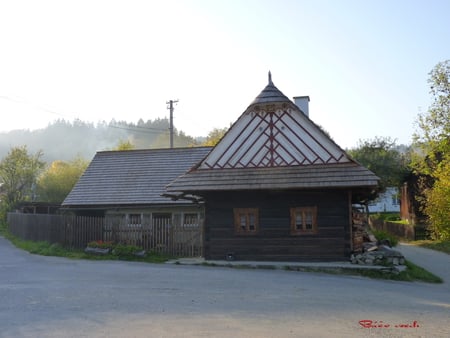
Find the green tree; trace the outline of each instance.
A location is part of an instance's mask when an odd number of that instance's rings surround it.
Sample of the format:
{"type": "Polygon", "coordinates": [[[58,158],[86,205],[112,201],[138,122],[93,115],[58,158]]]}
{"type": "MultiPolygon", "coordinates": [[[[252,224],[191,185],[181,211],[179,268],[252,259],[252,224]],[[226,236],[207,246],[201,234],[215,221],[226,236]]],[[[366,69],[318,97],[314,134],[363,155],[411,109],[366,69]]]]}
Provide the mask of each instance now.
{"type": "Polygon", "coordinates": [[[128,140],[120,140],[117,146],[114,150],[122,151],[125,150],[131,150],[135,149],[135,146],[128,140]]]}
{"type": "Polygon", "coordinates": [[[433,186],[425,191],[425,202],[423,210],[428,217],[430,222],[430,228],[432,235],[435,239],[450,239],[450,166],[449,155],[440,164],[434,173],[435,180],[433,186]]]}
{"type": "Polygon", "coordinates": [[[414,155],[413,160],[413,167],[417,175],[424,177],[423,191],[424,199],[420,200],[423,210],[428,217],[434,238],[445,239],[450,239],[450,218],[449,214],[450,194],[449,183],[450,161],[450,59],[437,64],[429,74],[430,93],[432,97],[432,103],[427,112],[420,114],[417,121],[418,129],[414,136],[415,145],[418,150],[414,155]]]}
{"type": "MultiPolygon", "coordinates": [[[[175,130],[174,133],[174,147],[189,147],[196,146],[197,144],[194,138],[185,134],[183,131],[179,131],[175,130]]],[[[160,134],[156,140],[152,143],[151,147],[154,148],[169,148],[170,146],[170,135],[168,131],[163,134],[160,134]]]]}
{"type": "Polygon", "coordinates": [[[39,178],[37,187],[38,201],[57,203],[62,203],[67,195],[72,189],[80,177],[84,172],[89,162],[79,157],[69,162],[59,161],[54,161],[39,178]]]}
{"type": "Polygon", "coordinates": [[[395,141],[392,140],[388,137],[375,137],[377,138],[362,141],[360,140],[357,148],[349,150],[349,154],[357,161],[380,177],[380,191],[384,191],[387,187],[392,186],[399,187],[404,181],[405,177],[408,172],[408,156],[398,151],[395,141]]]}
{"type": "Polygon", "coordinates": [[[428,81],[430,88],[430,93],[432,96],[432,103],[429,108],[428,111],[418,116],[418,123],[419,131],[415,133],[414,137],[416,142],[420,144],[427,155],[432,156],[432,160],[436,160],[431,164],[438,164],[441,160],[435,157],[448,149],[450,138],[450,59],[444,62],[438,63],[430,73],[430,77],[428,81]]]}
{"type": "Polygon", "coordinates": [[[6,212],[11,210],[16,207],[18,203],[23,201],[32,200],[32,189],[36,182],[38,176],[46,164],[40,160],[43,152],[39,151],[35,155],[29,154],[26,146],[21,147],[14,147],[9,152],[0,162],[0,186],[1,190],[0,213],[0,217],[4,219],[6,212]]]}
{"type": "Polygon", "coordinates": [[[220,129],[218,128],[214,128],[213,130],[209,132],[208,136],[207,136],[205,141],[200,145],[204,146],[215,146],[222,138],[228,130],[228,128],[224,128],[220,129]]]}

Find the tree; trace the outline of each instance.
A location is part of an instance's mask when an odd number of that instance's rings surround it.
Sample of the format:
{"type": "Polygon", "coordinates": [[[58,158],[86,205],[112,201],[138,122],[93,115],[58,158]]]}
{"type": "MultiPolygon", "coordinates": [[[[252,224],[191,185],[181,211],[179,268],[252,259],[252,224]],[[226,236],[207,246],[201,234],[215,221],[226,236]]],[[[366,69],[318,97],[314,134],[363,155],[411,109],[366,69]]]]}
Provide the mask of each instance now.
{"type": "Polygon", "coordinates": [[[433,152],[441,152],[447,150],[450,140],[450,59],[444,62],[438,63],[430,73],[430,77],[428,81],[430,85],[430,91],[433,101],[427,112],[418,116],[418,126],[420,129],[414,136],[416,141],[427,151],[428,155],[431,155],[430,150],[433,152]]]}
{"type": "Polygon", "coordinates": [[[449,174],[450,170],[450,60],[438,63],[429,74],[430,93],[432,97],[432,103],[426,113],[419,114],[417,124],[419,129],[414,135],[414,141],[419,151],[414,154],[413,163],[414,172],[418,175],[424,177],[422,187],[425,198],[420,201],[422,205],[422,209],[429,219],[433,237],[441,239],[450,239],[450,215],[449,217],[450,203],[449,174]]]}
{"type": "Polygon", "coordinates": [[[438,167],[434,174],[435,180],[433,186],[425,191],[425,204],[423,210],[428,217],[430,224],[430,229],[434,239],[450,239],[450,165],[449,156],[438,166],[438,167]]]}
{"type": "Polygon", "coordinates": [[[23,201],[32,200],[32,189],[36,182],[38,176],[44,167],[45,163],[40,160],[43,154],[39,151],[33,155],[29,154],[25,145],[21,147],[15,147],[10,150],[8,154],[4,157],[0,163],[0,182],[2,194],[0,205],[0,217],[5,217],[7,211],[9,211],[16,207],[18,203],[23,201]]]}
{"type": "Polygon", "coordinates": [[[387,137],[375,137],[377,138],[362,141],[360,140],[357,148],[349,150],[349,153],[354,159],[373,172],[381,179],[380,184],[380,192],[391,186],[399,187],[403,182],[405,177],[408,172],[408,159],[406,155],[399,152],[395,143],[396,142],[387,137]]]}
{"type": "MultiPolygon", "coordinates": [[[[196,146],[197,144],[194,138],[185,134],[183,131],[177,131],[175,128],[174,133],[174,147],[189,147],[196,146]]],[[[152,148],[169,148],[170,146],[170,135],[168,131],[163,134],[160,134],[156,140],[152,143],[152,148]]]]}
{"type": "Polygon", "coordinates": [[[218,129],[220,128],[215,128],[211,131],[209,133],[205,141],[200,145],[205,146],[215,146],[222,138],[228,130],[228,128],[224,127],[226,128],[218,129]]]}
{"type": "Polygon", "coordinates": [[[68,194],[72,189],[85,170],[88,164],[88,162],[80,157],[68,162],[58,161],[54,161],[39,178],[37,187],[38,199],[39,201],[56,203],[62,203],[68,194]]]}
{"type": "Polygon", "coordinates": [[[127,150],[131,150],[135,149],[135,146],[128,140],[120,140],[117,146],[114,150],[122,151],[127,150]]]}

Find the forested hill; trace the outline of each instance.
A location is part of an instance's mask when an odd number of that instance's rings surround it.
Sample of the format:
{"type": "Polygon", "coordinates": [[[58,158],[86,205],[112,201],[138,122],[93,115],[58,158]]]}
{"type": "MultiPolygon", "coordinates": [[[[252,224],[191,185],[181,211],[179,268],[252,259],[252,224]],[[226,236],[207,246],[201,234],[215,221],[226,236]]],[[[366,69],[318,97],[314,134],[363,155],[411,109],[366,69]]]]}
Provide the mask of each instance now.
{"type": "MultiPolygon", "coordinates": [[[[136,149],[145,148],[169,148],[169,119],[156,119],[145,122],[141,120],[135,124],[122,121],[103,122],[96,124],[76,120],[72,122],[64,120],[58,120],[50,124],[46,128],[37,130],[17,130],[0,133],[0,159],[7,155],[11,148],[26,145],[29,152],[34,153],[42,149],[43,155],[43,160],[50,163],[56,160],[71,160],[78,156],[88,160],[92,159],[97,151],[111,150],[117,147],[119,143],[129,141],[136,149]]],[[[175,131],[174,140],[174,145],[178,147],[196,145],[198,141],[180,131],[175,131]]]]}

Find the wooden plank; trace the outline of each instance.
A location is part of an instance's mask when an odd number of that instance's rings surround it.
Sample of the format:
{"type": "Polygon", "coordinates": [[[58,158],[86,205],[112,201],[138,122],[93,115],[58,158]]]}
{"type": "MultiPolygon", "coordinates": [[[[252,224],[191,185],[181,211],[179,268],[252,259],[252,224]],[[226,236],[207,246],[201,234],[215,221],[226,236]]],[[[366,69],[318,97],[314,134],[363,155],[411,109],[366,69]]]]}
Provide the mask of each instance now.
{"type": "Polygon", "coordinates": [[[54,215],[22,214],[10,213],[8,217],[8,225],[11,233],[20,238],[34,241],[43,240],[61,244],[67,247],[84,248],[88,242],[97,240],[121,242],[141,246],[148,250],[180,256],[199,256],[202,251],[202,227],[196,226],[172,225],[172,220],[167,217],[157,218],[146,224],[139,226],[129,226],[119,217],[91,217],[54,215]]]}

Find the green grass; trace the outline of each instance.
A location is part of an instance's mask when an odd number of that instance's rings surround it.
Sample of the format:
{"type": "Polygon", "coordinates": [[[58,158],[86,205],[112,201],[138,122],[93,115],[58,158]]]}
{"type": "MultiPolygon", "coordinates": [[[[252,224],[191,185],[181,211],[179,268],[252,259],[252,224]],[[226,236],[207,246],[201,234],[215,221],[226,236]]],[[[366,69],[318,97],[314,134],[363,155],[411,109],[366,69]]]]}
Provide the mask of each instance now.
{"type": "Polygon", "coordinates": [[[420,240],[418,241],[413,241],[408,243],[411,244],[416,245],[422,247],[423,247],[450,254],[450,240],[420,240]]]}
{"type": "MultiPolygon", "coordinates": [[[[376,279],[413,282],[417,281],[431,283],[440,283],[444,282],[441,278],[414,264],[406,260],[405,264],[407,268],[405,271],[399,272],[394,272],[387,269],[383,270],[367,269],[359,268],[356,266],[353,268],[344,268],[336,267],[330,268],[297,266],[287,265],[282,268],[287,271],[310,272],[316,272],[337,275],[344,275],[361,276],[376,279]]],[[[200,265],[212,267],[222,267],[240,269],[277,269],[276,265],[261,265],[253,266],[242,264],[228,264],[222,265],[208,262],[204,262],[200,265]]]]}
{"type": "MultiPolygon", "coordinates": [[[[112,254],[104,255],[96,255],[86,254],[82,249],[67,249],[58,244],[51,244],[47,242],[35,242],[22,240],[10,234],[6,231],[3,231],[2,235],[13,243],[17,247],[33,254],[48,256],[64,257],[74,259],[107,260],[118,260],[135,261],[153,263],[163,263],[172,258],[166,255],[154,253],[149,253],[145,258],[131,256],[123,257],[119,257],[112,254]]],[[[397,273],[376,270],[360,269],[356,267],[353,269],[343,269],[339,268],[331,269],[301,267],[297,268],[285,267],[286,270],[293,270],[307,272],[322,272],[340,275],[354,275],[367,277],[371,278],[413,282],[414,281],[419,281],[431,283],[442,283],[442,279],[434,275],[422,268],[406,260],[407,269],[403,272],[397,273]]],[[[442,251],[450,253],[450,241],[417,241],[412,244],[430,247],[434,249],[438,248],[442,251]]],[[[243,269],[251,267],[244,265],[239,265],[235,266],[230,264],[226,267],[243,269]]],[[[257,268],[270,269],[275,269],[275,266],[258,265],[257,268]]],[[[204,262],[203,265],[210,266],[218,266],[217,264],[204,262]]]]}
{"type": "Polygon", "coordinates": [[[385,221],[399,221],[401,220],[400,215],[399,213],[389,212],[378,212],[380,213],[376,213],[370,214],[370,217],[374,219],[385,221]]]}
{"type": "Polygon", "coordinates": [[[398,238],[395,236],[385,231],[377,230],[372,230],[373,235],[375,236],[378,241],[381,241],[385,239],[389,240],[390,243],[393,247],[397,246],[398,242],[398,238]]]}
{"type": "Polygon", "coordinates": [[[8,239],[17,247],[30,253],[46,256],[67,257],[65,258],[78,259],[103,260],[119,260],[134,261],[152,263],[163,263],[172,258],[167,255],[150,252],[144,257],[139,257],[127,255],[128,256],[119,256],[111,254],[105,255],[94,255],[85,253],[83,249],[74,249],[66,248],[58,244],[51,244],[47,242],[38,242],[22,240],[4,231],[3,236],[8,239]]]}
{"type": "Polygon", "coordinates": [[[430,283],[442,283],[443,281],[441,278],[414,264],[408,261],[406,261],[407,270],[397,273],[385,270],[362,269],[357,267],[353,268],[328,268],[306,267],[296,267],[286,266],[285,269],[306,272],[320,272],[338,275],[344,275],[361,276],[376,279],[413,282],[418,281],[430,283]]]}
{"type": "Polygon", "coordinates": [[[418,281],[430,283],[443,283],[443,280],[439,277],[416,265],[411,262],[406,261],[405,265],[407,266],[407,269],[397,274],[395,273],[387,273],[382,271],[372,270],[364,270],[360,272],[362,276],[379,279],[385,279],[399,281],[406,281],[411,282],[418,281]]]}
{"type": "Polygon", "coordinates": [[[397,220],[393,221],[388,221],[391,223],[401,224],[405,225],[409,225],[409,224],[408,220],[397,220]]]}
{"type": "Polygon", "coordinates": [[[421,267],[414,264],[412,262],[406,261],[406,265],[408,268],[407,270],[403,272],[406,276],[406,278],[411,278],[412,281],[419,281],[431,283],[443,283],[443,280],[439,277],[429,272],[421,267]]]}

